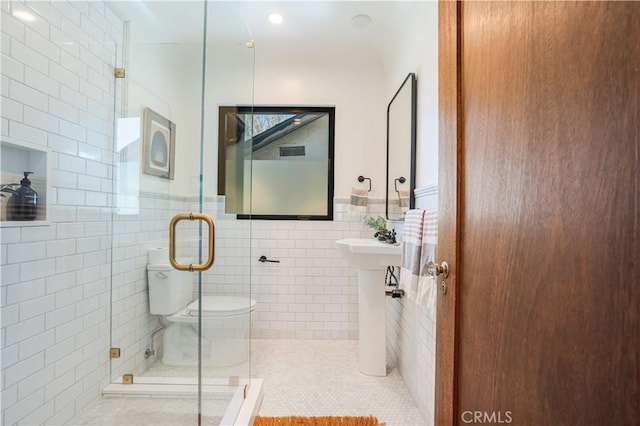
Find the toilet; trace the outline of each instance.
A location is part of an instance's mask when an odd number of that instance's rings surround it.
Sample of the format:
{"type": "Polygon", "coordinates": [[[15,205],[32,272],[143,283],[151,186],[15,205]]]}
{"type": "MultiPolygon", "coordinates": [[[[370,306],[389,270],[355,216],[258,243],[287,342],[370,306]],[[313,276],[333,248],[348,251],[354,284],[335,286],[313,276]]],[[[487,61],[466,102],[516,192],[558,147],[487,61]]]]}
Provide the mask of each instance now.
{"type": "Polygon", "coordinates": [[[200,305],[202,310],[202,355],[203,365],[210,367],[226,367],[247,362],[249,353],[249,337],[250,313],[255,309],[256,301],[247,297],[218,295],[204,295],[200,300],[193,300],[194,273],[175,270],[168,262],[168,248],[157,248],[149,250],[147,266],[150,314],[162,316],[161,322],[166,326],[163,335],[163,364],[171,366],[198,366],[198,320],[200,305]]]}

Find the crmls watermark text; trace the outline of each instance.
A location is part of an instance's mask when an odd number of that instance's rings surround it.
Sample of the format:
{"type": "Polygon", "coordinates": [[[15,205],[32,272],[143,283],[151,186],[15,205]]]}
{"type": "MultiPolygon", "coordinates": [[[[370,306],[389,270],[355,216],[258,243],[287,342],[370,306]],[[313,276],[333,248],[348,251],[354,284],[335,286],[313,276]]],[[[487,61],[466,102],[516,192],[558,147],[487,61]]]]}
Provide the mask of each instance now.
{"type": "Polygon", "coordinates": [[[510,411],[501,412],[501,411],[496,412],[494,411],[490,412],[484,411],[464,411],[461,415],[461,419],[463,423],[470,424],[508,424],[512,422],[512,412],[510,411]]]}

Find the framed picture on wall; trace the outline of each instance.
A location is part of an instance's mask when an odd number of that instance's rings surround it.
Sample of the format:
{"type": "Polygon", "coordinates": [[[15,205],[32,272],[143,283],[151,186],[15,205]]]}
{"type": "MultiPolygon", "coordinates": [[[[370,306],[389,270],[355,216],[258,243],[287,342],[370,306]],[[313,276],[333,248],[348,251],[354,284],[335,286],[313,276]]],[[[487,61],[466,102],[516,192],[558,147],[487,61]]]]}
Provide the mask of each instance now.
{"type": "Polygon", "coordinates": [[[149,108],[144,108],[142,116],[143,123],[142,128],[142,158],[143,173],[168,179],[174,179],[175,138],[176,127],[174,123],[149,108]]]}

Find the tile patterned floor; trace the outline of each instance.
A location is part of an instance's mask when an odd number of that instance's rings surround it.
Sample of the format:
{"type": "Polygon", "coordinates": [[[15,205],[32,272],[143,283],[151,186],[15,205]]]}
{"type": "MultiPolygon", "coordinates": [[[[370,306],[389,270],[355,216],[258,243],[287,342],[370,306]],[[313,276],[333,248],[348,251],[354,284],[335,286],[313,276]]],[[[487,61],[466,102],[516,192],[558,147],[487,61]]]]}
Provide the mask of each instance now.
{"type": "Polygon", "coordinates": [[[338,416],[355,415],[374,415],[388,426],[422,426],[426,424],[397,370],[391,370],[386,377],[371,377],[358,372],[357,341],[287,340],[253,340],[252,345],[252,376],[264,378],[264,398],[259,414],[266,416],[301,415],[306,416],[334,415],[338,416]]]}
{"type": "MultiPolygon", "coordinates": [[[[358,370],[357,341],[293,340],[253,340],[251,344],[252,359],[250,376],[264,379],[264,398],[259,414],[265,416],[283,416],[287,415],[322,416],[374,415],[388,426],[422,426],[426,424],[397,370],[393,368],[386,377],[372,377],[361,374],[358,370]]],[[[198,424],[195,419],[196,401],[187,399],[127,398],[126,403],[120,398],[102,398],[74,419],[73,424],[93,425],[198,424]]],[[[215,424],[215,413],[221,412],[216,401],[203,402],[203,424],[215,424]]],[[[172,369],[158,365],[149,371],[157,375],[171,375],[172,369]]],[[[185,373],[187,369],[177,369],[173,373],[185,373]]]]}

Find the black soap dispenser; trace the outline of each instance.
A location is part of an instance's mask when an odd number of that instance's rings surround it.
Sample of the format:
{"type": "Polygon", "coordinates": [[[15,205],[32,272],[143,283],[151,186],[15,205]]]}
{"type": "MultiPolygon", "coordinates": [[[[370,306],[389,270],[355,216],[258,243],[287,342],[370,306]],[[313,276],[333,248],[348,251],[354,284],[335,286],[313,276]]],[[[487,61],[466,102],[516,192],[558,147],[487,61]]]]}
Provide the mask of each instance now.
{"type": "Polygon", "coordinates": [[[33,172],[24,171],[24,177],[20,183],[20,187],[10,191],[13,195],[9,199],[7,203],[7,210],[8,220],[17,221],[28,221],[35,220],[37,215],[37,193],[31,187],[31,182],[28,178],[28,174],[33,174],[33,172]]]}

